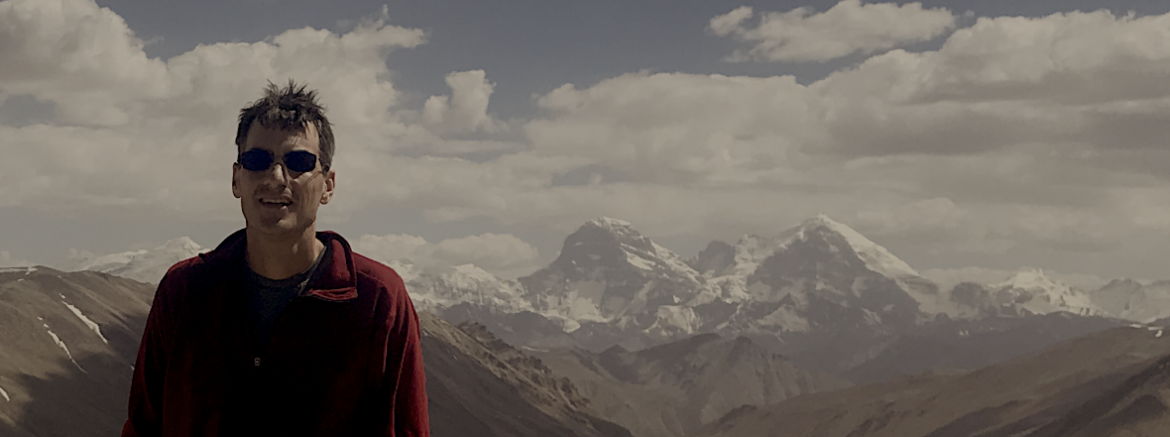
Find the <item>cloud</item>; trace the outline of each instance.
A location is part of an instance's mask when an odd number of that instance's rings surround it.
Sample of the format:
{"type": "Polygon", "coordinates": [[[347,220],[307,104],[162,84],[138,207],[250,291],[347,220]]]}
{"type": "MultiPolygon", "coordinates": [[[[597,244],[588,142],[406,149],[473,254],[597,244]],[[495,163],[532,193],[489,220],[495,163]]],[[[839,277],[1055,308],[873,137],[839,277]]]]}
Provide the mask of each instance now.
{"type": "Polygon", "coordinates": [[[486,112],[494,86],[486,80],[486,73],[482,70],[449,73],[446,77],[446,82],[452,90],[452,96],[432,96],[426,101],[423,111],[423,119],[426,126],[436,133],[460,133],[480,131],[491,133],[504,129],[506,125],[494,119],[486,112]]]}
{"type": "MultiPolygon", "coordinates": [[[[392,151],[418,144],[443,144],[443,138],[418,122],[418,112],[401,106],[400,94],[390,82],[386,59],[391,51],[423,44],[423,31],[385,24],[385,17],[366,19],[344,35],[310,28],[288,30],[260,42],[206,44],[164,61],[144,55],[143,45],[118,15],[89,1],[72,0],[46,1],[11,0],[0,3],[0,53],[6,61],[0,67],[0,94],[30,96],[53,104],[61,116],[51,124],[34,124],[20,127],[0,126],[1,152],[20,158],[0,160],[0,180],[7,189],[0,193],[0,205],[75,211],[114,209],[165,217],[177,214],[224,218],[239,214],[227,192],[237,111],[257,97],[267,81],[281,83],[291,77],[318,90],[332,120],[339,147],[335,165],[341,175],[371,184],[349,185],[337,203],[354,207],[380,191],[361,187],[377,186],[392,151]]],[[[455,113],[467,109],[466,86],[457,81],[455,113]]],[[[333,214],[345,214],[344,207],[330,209],[333,214]]]]}
{"type": "Polygon", "coordinates": [[[54,102],[66,121],[95,125],[120,125],[129,122],[131,115],[122,105],[136,100],[160,98],[168,95],[168,77],[165,62],[148,58],[142,50],[144,43],[133,34],[122,18],[107,8],[100,8],[95,2],[80,0],[8,0],[0,3],[0,48],[6,61],[0,67],[3,89],[8,93],[33,95],[41,99],[54,102]]]}
{"type": "Polygon", "coordinates": [[[515,236],[508,234],[485,233],[485,234],[443,240],[433,244],[420,237],[400,234],[378,235],[364,235],[354,243],[354,250],[379,261],[388,263],[399,260],[408,260],[414,264],[424,268],[438,268],[469,264],[473,264],[498,276],[510,279],[532,273],[539,267],[539,255],[537,249],[515,236]]]}
{"type": "Polygon", "coordinates": [[[792,160],[791,148],[800,141],[816,110],[809,105],[814,97],[790,76],[762,78],[666,73],[656,74],[636,73],[605,80],[587,89],[566,85],[540,97],[536,103],[550,115],[530,121],[524,128],[535,152],[542,155],[574,156],[601,162],[639,182],[688,183],[700,181],[734,183],[754,180],[759,174],[772,171],[776,163],[792,160]]]}
{"type": "Polygon", "coordinates": [[[755,15],[751,7],[744,6],[710,20],[708,29],[717,36],[734,38],[739,41],[754,45],[748,50],[737,50],[727,59],[734,61],[824,62],[854,54],[870,54],[909,44],[928,41],[955,27],[955,16],[945,8],[923,8],[919,2],[906,4],[886,3],[863,4],[860,0],[844,0],[824,12],[816,13],[810,8],[802,7],[786,12],[762,12],[759,23],[754,28],[744,23],[755,15]]]}
{"type": "Polygon", "coordinates": [[[32,264],[26,260],[14,258],[10,252],[6,250],[0,250],[0,267],[21,267],[32,266],[32,264]]]}
{"type": "Polygon", "coordinates": [[[897,50],[868,59],[858,67],[837,71],[810,87],[825,95],[828,134],[820,148],[842,153],[887,154],[908,153],[975,154],[1041,142],[1053,145],[1084,145],[1105,149],[1161,150],[1166,136],[1157,126],[1160,119],[1168,114],[1170,47],[1164,43],[1170,23],[1170,14],[1144,17],[1116,16],[1104,10],[1090,13],[1072,12],[1033,18],[1017,17],[980,18],[975,25],[954,32],[939,50],[915,53],[897,50]]]}
{"type": "Polygon", "coordinates": [[[965,221],[967,212],[955,204],[951,199],[940,197],[913,201],[905,204],[895,204],[873,209],[857,211],[857,227],[875,236],[894,235],[936,238],[941,235],[953,234],[965,221]]]}
{"type": "MultiPolygon", "coordinates": [[[[28,96],[53,106],[58,116],[47,123],[0,127],[0,206],[85,216],[97,214],[237,220],[240,211],[228,192],[236,111],[258,97],[266,81],[302,80],[320,91],[337,134],[337,194],[322,214],[322,223],[341,221],[354,212],[393,205],[441,222],[485,218],[501,223],[571,230],[600,214],[629,220],[655,238],[772,233],[821,212],[899,245],[920,245],[934,252],[1004,256],[1024,248],[1117,256],[1134,243],[1169,237],[1170,154],[1161,125],[1170,114],[1170,47],[1163,36],[1170,16],[1116,16],[1103,12],[984,18],[949,35],[938,50],[915,52],[851,45],[862,34],[926,10],[918,6],[843,2],[827,12],[756,13],[745,7],[711,21],[712,29],[737,38],[795,19],[783,29],[820,29],[884,11],[895,14],[825,40],[852,53],[881,53],[806,85],[789,76],[754,77],[701,74],[630,72],[587,85],[565,84],[535,97],[536,116],[503,124],[488,111],[495,87],[484,70],[457,71],[446,76],[451,92],[418,105],[406,103],[387,66],[395,51],[423,46],[425,32],[387,24],[386,15],[370,17],[341,33],[310,28],[292,29],[257,42],[206,44],[166,60],[146,57],[136,36],[116,14],[89,1],[7,0],[0,9],[0,96],[28,96]]],[[[446,262],[473,262],[498,271],[520,271],[523,263],[473,256],[496,249],[456,249],[425,241],[417,248],[406,237],[385,244],[446,262]]],[[[802,33],[774,48],[807,47],[802,33]]],[[[518,248],[506,256],[524,260],[527,252],[518,248]]]]}

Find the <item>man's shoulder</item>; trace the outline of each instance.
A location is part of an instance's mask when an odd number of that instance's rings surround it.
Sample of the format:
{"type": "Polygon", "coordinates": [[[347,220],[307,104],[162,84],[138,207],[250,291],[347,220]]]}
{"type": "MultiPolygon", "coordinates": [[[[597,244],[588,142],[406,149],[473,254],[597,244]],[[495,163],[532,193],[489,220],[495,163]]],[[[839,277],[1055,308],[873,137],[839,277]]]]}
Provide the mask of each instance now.
{"type": "Polygon", "coordinates": [[[376,282],[390,290],[404,290],[404,281],[395,269],[385,264],[355,252],[351,252],[352,259],[355,270],[360,277],[376,282]]]}
{"type": "Polygon", "coordinates": [[[204,252],[177,262],[170,267],[160,281],[160,289],[177,288],[186,283],[194,279],[201,278],[214,273],[218,269],[224,269],[227,262],[218,254],[213,252],[204,252]]]}
{"type": "Polygon", "coordinates": [[[206,264],[204,259],[201,254],[180,261],[172,265],[163,277],[163,283],[184,280],[192,276],[206,264]]]}

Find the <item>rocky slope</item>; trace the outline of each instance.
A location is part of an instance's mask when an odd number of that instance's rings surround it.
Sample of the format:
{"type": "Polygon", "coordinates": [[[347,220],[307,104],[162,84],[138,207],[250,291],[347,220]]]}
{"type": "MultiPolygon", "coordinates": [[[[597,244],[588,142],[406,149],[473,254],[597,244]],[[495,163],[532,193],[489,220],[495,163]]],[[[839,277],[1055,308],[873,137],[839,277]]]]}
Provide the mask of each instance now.
{"type": "Polygon", "coordinates": [[[764,407],[737,410],[694,435],[728,437],[751,436],[930,437],[1112,435],[1149,435],[1150,424],[1166,424],[1167,410],[1163,396],[1166,358],[1170,353],[1170,336],[1164,336],[1162,328],[1137,325],[1098,332],[970,373],[935,373],[899,378],[882,383],[814,394],[764,407]],[[1124,434],[1135,429],[1141,433],[1124,434]]]}
{"type": "Polygon", "coordinates": [[[589,407],[589,401],[580,395],[572,382],[554,374],[538,360],[524,355],[473,324],[456,327],[431,314],[421,313],[420,319],[423,335],[424,358],[427,374],[433,435],[437,437],[472,435],[494,437],[541,437],[545,436],[592,437],[630,437],[629,430],[597,417],[589,407]]]}
{"type": "Polygon", "coordinates": [[[125,417],[126,398],[137,348],[153,296],[154,287],[140,282],[96,272],[67,273],[39,266],[37,267],[0,269],[0,331],[5,333],[0,339],[0,415],[9,430],[0,429],[0,435],[25,436],[90,436],[117,434],[125,417]]]}
{"type": "Polygon", "coordinates": [[[884,381],[900,376],[918,374],[934,370],[975,370],[1063,342],[1096,332],[1124,325],[1121,321],[1102,317],[1076,316],[1066,313],[1052,313],[1043,315],[1005,316],[991,316],[975,320],[949,320],[930,324],[903,334],[892,336],[870,346],[866,351],[874,351],[874,355],[856,366],[842,372],[841,376],[856,383],[871,383],[884,381]]]}
{"type": "Polygon", "coordinates": [[[558,374],[566,375],[590,399],[601,415],[628,428],[638,437],[672,437],[685,435],[743,405],[766,405],[804,394],[846,387],[850,384],[828,374],[804,369],[742,337],[727,339],[714,334],[705,334],[635,352],[616,346],[598,354],[580,348],[528,353],[538,357],[558,374]]]}

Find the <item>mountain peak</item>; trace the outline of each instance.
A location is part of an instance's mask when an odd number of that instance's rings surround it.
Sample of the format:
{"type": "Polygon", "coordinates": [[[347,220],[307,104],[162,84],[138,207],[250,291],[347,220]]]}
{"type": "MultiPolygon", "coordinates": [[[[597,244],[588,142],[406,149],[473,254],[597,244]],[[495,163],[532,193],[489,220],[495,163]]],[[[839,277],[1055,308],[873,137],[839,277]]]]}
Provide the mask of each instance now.
{"type": "Polygon", "coordinates": [[[632,230],[633,226],[630,222],[623,220],[605,216],[601,216],[586,223],[586,225],[590,225],[612,231],[625,231],[632,230]]]}
{"type": "Polygon", "coordinates": [[[1041,268],[1031,267],[1026,267],[1018,270],[1015,274],[999,284],[1001,286],[1009,286],[1022,289],[1047,288],[1063,285],[1045,275],[1041,268]]]}
{"type": "Polygon", "coordinates": [[[185,236],[168,240],[155,249],[166,249],[184,251],[204,251],[204,248],[189,237],[185,236]]]}
{"type": "Polygon", "coordinates": [[[802,222],[798,227],[797,238],[801,238],[806,232],[819,228],[824,228],[842,236],[870,269],[890,277],[921,276],[916,270],[881,246],[875,243],[848,226],[832,219],[824,214],[819,214],[802,222]]]}

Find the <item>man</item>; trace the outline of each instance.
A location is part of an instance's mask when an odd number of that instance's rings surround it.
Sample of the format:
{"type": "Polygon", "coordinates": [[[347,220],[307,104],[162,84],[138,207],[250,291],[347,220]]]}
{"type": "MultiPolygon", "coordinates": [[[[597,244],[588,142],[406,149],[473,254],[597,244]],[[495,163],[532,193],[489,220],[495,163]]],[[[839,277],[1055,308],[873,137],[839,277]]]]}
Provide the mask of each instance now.
{"type": "Polygon", "coordinates": [[[401,279],[393,269],[353,252],[345,239],[333,232],[316,232],[317,207],[329,203],[335,188],[335,173],[330,169],[334,148],[331,126],[313,92],[291,81],[283,90],[270,83],[263,97],[240,112],[236,140],[238,158],[232,169],[232,193],[239,199],[247,227],[229,236],[212,251],[175,264],[160,282],[147,321],[134,369],[124,436],[430,436],[418,319],[401,279]]]}

